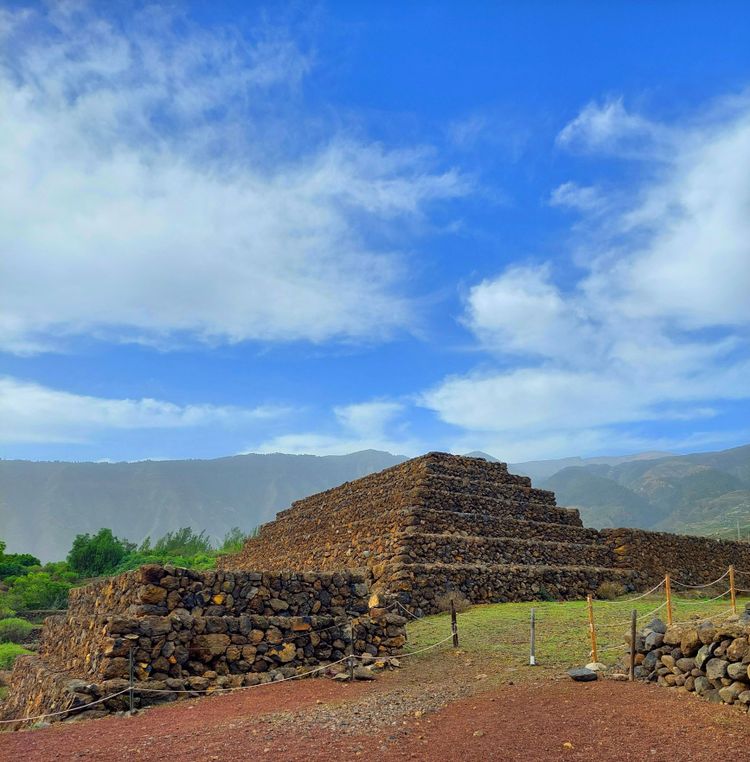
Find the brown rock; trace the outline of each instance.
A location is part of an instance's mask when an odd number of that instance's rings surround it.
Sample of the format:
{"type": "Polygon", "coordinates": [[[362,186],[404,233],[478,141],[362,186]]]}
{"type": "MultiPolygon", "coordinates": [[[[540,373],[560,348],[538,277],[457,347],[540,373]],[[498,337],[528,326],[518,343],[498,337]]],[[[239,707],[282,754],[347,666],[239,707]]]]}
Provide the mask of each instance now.
{"type": "Polygon", "coordinates": [[[158,605],[165,601],[167,597],[167,590],[159,586],[152,584],[148,584],[141,589],[140,596],[141,604],[158,605]]]}

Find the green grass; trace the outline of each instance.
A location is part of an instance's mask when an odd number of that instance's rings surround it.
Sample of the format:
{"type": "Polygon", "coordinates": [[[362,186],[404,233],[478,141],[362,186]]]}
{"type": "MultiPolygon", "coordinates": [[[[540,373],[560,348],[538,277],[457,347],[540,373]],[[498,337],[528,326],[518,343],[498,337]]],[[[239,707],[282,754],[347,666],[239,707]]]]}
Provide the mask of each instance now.
{"type": "MultiPolygon", "coordinates": [[[[494,604],[475,606],[457,616],[460,648],[470,654],[475,654],[499,666],[520,666],[528,663],[529,652],[530,612],[533,606],[536,617],[536,658],[539,665],[561,668],[584,664],[591,661],[587,606],[586,601],[494,604]]],[[[600,662],[613,663],[625,652],[624,635],[629,632],[631,611],[635,609],[640,617],[664,603],[664,597],[649,597],[633,602],[623,599],[612,602],[594,601],[594,613],[600,662]]],[[[439,614],[411,622],[407,628],[409,639],[406,651],[417,651],[450,635],[450,614],[439,614]]],[[[677,622],[722,614],[729,608],[728,597],[707,603],[705,599],[673,598],[673,621],[677,622]]],[[[414,656],[415,659],[428,658],[437,651],[451,648],[451,642],[447,641],[444,645],[414,656]]],[[[648,623],[653,616],[638,619],[639,628],[648,623]]],[[[666,607],[655,613],[666,622],[666,607]]],[[[737,609],[741,611],[747,598],[737,599],[737,609]]]]}
{"type": "Polygon", "coordinates": [[[32,652],[15,643],[0,643],[0,669],[5,670],[10,670],[17,656],[30,653],[32,652]]]}

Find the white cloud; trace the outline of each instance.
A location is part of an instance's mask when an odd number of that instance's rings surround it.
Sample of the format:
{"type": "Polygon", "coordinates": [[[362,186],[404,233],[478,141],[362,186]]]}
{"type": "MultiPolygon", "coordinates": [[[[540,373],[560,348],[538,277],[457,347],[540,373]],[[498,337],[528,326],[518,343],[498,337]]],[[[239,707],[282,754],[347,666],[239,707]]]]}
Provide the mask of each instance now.
{"type": "Polygon", "coordinates": [[[241,426],[285,415],[288,411],[284,407],[262,406],[253,409],[205,404],[176,405],[170,402],[148,398],[138,399],[115,399],[76,394],[43,386],[38,384],[6,376],[0,378],[0,443],[63,442],[86,442],[98,433],[120,430],[192,428],[207,426],[241,426]]]}
{"type": "Polygon", "coordinates": [[[569,150],[587,153],[603,152],[620,154],[632,158],[651,158],[659,155],[663,148],[671,143],[674,130],[666,126],[629,111],[625,107],[622,98],[605,100],[604,104],[590,103],[557,135],[557,144],[569,150]]]}
{"type": "Polygon", "coordinates": [[[601,210],[606,206],[606,199],[598,188],[591,186],[582,186],[570,181],[562,184],[552,191],[549,202],[551,206],[565,207],[585,212],[591,212],[601,210]]]}
{"type": "Polygon", "coordinates": [[[371,401],[367,402],[335,407],[334,413],[341,424],[347,429],[364,437],[379,437],[383,435],[385,430],[404,409],[404,405],[398,402],[386,401],[371,401]]]}
{"type": "Polygon", "coordinates": [[[204,31],[158,9],[137,13],[121,27],[93,15],[89,9],[66,4],[47,13],[5,11],[0,17],[0,100],[0,350],[30,353],[58,346],[62,337],[80,335],[169,344],[182,341],[309,340],[380,338],[416,320],[401,281],[403,267],[399,253],[383,242],[396,223],[420,219],[431,202],[466,193],[466,181],[454,171],[435,171],[430,153],[420,149],[395,151],[338,133],[318,139],[295,108],[295,94],[311,64],[290,39],[264,30],[249,42],[230,30],[204,31]]]}
{"type": "Polygon", "coordinates": [[[368,449],[384,450],[396,454],[415,455],[423,451],[423,444],[412,437],[409,433],[407,424],[398,418],[406,411],[406,406],[400,402],[384,400],[375,400],[366,402],[334,407],[333,411],[336,423],[334,433],[306,432],[279,435],[249,450],[255,452],[283,452],[297,454],[338,455],[368,449]]]}
{"type": "Polygon", "coordinates": [[[619,100],[602,111],[589,107],[560,134],[563,145],[586,137],[589,150],[621,150],[625,158],[638,153],[637,135],[654,150],[654,136],[670,135],[669,149],[659,154],[658,169],[648,173],[624,207],[621,194],[602,216],[597,208],[588,209],[588,228],[577,231],[576,257],[583,274],[571,283],[568,272],[564,287],[556,282],[551,264],[515,266],[469,290],[465,321],[492,357],[503,359],[467,375],[449,378],[424,394],[421,403],[437,412],[442,420],[479,436],[483,446],[505,458],[501,445],[513,447],[513,458],[569,454],[587,443],[591,449],[613,450],[613,442],[634,438],[612,428],[652,421],[701,419],[721,411],[725,402],[750,398],[750,349],[747,344],[750,318],[750,103],[738,101],[733,112],[677,130],[625,112],[619,100]]]}

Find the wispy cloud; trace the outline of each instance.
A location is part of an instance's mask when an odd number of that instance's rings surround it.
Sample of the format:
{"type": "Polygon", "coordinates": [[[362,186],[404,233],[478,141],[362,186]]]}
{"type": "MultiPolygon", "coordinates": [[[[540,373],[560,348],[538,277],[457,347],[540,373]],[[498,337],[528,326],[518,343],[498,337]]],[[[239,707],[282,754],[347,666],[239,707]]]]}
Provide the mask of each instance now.
{"type": "MultiPolygon", "coordinates": [[[[724,110],[722,118],[674,128],[626,111],[620,100],[601,107],[589,106],[560,133],[560,145],[639,158],[642,143],[652,152],[662,145],[656,170],[646,173],[627,205],[622,205],[623,192],[603,215],[598,202],[576,204],[589,224],[575,239],[576,260],[584,272],[576,282],[561,285],[552,264],[515,266],[474,286],[468,294],[465,321],[490,356],[503,360],[500,365],[491,362],[469,374],[448,378],[426,393],[421,401],[445,421],[496,444],[536,442],[535,457],[576,451],[575,442],[595,447],[619,425],[658,420],[698,419],[720,412],[727,401],[750,398],[750,348],[747,341],[750,324],[750,143],[750,104],[737,100],[733,111],[724,110]]],[[[569,186],[559,196],[567,197],[577,186],[569,186]]]]}
{"type": "Polygon", "coordinates": [[[549,202],[551,206],[571,208],[578,211],[587,212],[601,211],[606,208],[607,202],[605,195],[595,186],[581,186],[574,182],[568,181],[555,188],[550,195],[549,202]]]}
{"type": "Polygon", "coordinates": [[[389,234],[406,219],[418,223],[433,202],[466,194],[468,182],[455,170],[436,167],[433,155],[419,147],[397,150],[355,139],[344,130],[325,134],[305,128],[305,114],[294,105],[312,61],[291,37],[261,26],[250,39],[229,29],[199,29],[174,12],[152,7],[116,22],[96,16],[97,4],[53,4],[47,12],[4,10],[0,16],[0,97],[4,103],[0,118],[0,350],[26,353],[59,347],[63,337],[82,335],[162,344],[193,341],[379,339],[415,324],[416,316],[403,281],[404,259],[389,234]]]}
{"type": "Polygon", "coordinates": [[[104,433],[142,429],[198,428],[208,426],[245,427],[285,416],[290,410],[280,406],[261,406],[254,408],[200,404],[179,405],[159,399],[116,399],[77,394],[10,377],[0,377],[0,443],[62,442],[79,443],[89,441],[104,433]]]}
{"type": "Polygon", "coordinates": [[[590,103],[568,124],[559,133],[556,140],[558,146],[575,152],[615,154],[629,158],[661,158],[664,154],[664,149],[673,142],[675,129],[668,125],[651,120],[639,114],[626,109],[622,98],[612,98],[600,103],[590,103]]]}
{"type": "Polygon", "coordinates": [[[396,454],[416,455],[424,449],[423,443],[418,441],[410,434],[408,424],[403,416],[407,409],[406,403],[387,400],[372,400],[365,402],[339,406],[333,409],[333,425],[322,422],[322,430],[282,434],[250,449],[257,452],[285,452],[299,454],[336,455],[368,449],[384,450],[396,454]]]}

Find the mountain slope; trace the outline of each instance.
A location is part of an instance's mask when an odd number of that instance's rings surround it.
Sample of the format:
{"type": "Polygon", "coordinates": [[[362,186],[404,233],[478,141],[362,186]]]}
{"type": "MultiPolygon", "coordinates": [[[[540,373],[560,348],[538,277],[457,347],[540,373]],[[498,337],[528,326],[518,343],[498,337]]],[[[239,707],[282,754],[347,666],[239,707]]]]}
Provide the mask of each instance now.
{"type": "Polygon", "coordinates": [[[556,493],[558,504],[577,507],[580,511],[584,525],[597,527],[644,526],[650,523],[650,514],[653,509],[648,500],[643,498],[636,493],[612,480],[596,473],[596,466],[565,468],[542,483],[542,488],[552,490],[556,493]]]}
{"type": "Polygon", "coordinates": [[[682,532],[736,536],[736,524],[750,529],[750,445],[723,451],[626,462],[614,465],[593,465],[564,469],[543,482],[542,486],[555,490],[560,504],[579,507],[585,521],[596,527],[619,525],[682,532]]]}
{"type": "Polygon", "coordinates": [[[76,534],[110,526],[116,535],[138,542],[147,536],[156,537],[182,526],[205,530],[217,540],[234,525],[246,530],[272,519],[277,511],[286,507],[294,500],[402,462],[405,458],[384,452],[369,450],[342,456],[323,456],[272,454],[252,454],[210,460],[148,461],[132,463],[89,463],[0,461],[0,538],[7,540],[9,552],[30,552],[44,560],[64,558],[76,534]]]}
{"type": "Polygon", "coordinates": [[[509,464],[509,469],[514,473],[529,476],[533,481],[537,481],[548,478],[568,467],[580,467],[592,465],[608,465],[612,466],[630,462],[649,461],[669,457],[673,457],[672,453],[660,452],[645,452],[626,456],[603,456],[587,458],[575,457],[570,457],[558,459],[531,461],[509,464]]]}

